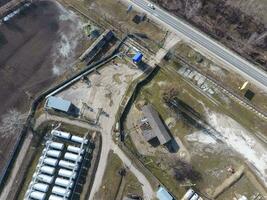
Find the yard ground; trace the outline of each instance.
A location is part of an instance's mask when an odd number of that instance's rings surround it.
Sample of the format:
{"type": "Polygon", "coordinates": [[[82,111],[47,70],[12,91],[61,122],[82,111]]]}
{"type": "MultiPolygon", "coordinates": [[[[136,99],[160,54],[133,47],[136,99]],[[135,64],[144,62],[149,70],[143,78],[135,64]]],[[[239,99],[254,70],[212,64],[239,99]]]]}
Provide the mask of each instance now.
{"type": "MultiPolygon", "coordinates": [[[[162,68],[154,77],[151,81],[140,90],[136,100],[129,113],[126,120],[126,131],[131,137],[126,140],[127,146],[135,152],[143,163],[168,189],[172,194],[179,198],[183,195],[186,187],[192,185],[198,189],[201,193],[208,195],[225,179],[231,175],[227,170],[230,166],[236,169],[246,162],[251,163],[262,172],[253,171],[263,183],[266,175],[258,160],[264,161],[266,166],[267,161],[264,157],[267,151],[266,146],[253,134],[255,125],[260,132],[265,135],[266,126],[266,122],[257,117],[249,111],[233,102],[227,96],[223,96],[219,93],[215,96],[208,95],[204,93],[187,80],[180,76],[178,70],[183,66],[178,63],[169,62],[161,63],[162,68]],[[174,137],[176,138],[178,144],[182,141],[181,148],[175,153],[171,153],[162,147],[153,147],[146,142],[143,138],[137,122],[140,118],[140,107],[145,103],[151,103],[157,110],[174,137]],[[177,89],[177,97],[188,105],[205,120],[207,121],[223,135],[225,142],[221,144],[204,131],[200,130],[193,124],[167,107],[162,98],[164,92],[171,88],[177,89]],[[246,130],[242,125],[246,124],[246,129],[249,121],[250,123],[250,129],[246,130]],[[232,144],[235,137],[240,143],[232,144]],[[227,105],[224,98],[227,98],[227,105]],[[190,159],[186,159],[188,154],[190,159]],[[256,155],[257,159],[252,158],[256,155]],[[257,120],[251,120],[257,118],[257,120]]],[[[260,189],[254,187],[244,174],[242,179],[237,182],[237,185],[230,189],[228,193],[224,193],[219,199],[229,199],[234,197],[233,190],[238,194],[245,195],[250,198],[260,189]],[[247,189],[240,189],[243,187],[247,189]]]]}
{"type": "Polygon", "coordinates": [[[94,199],[98,200],[99,199],[111,200],[118,199],[122,199],[118,197],[120,196],[121,197],[129,195],[134,195],[142,197],[143,194],[142,189],[140,182],[138,182],[137,178],[129,171],[128,171],[126,167],[126,173],[124,177],[123,177],[119,174],[120,170],[125,169],[125,167],[119,157],[111,151],[110,152],[108,158],[108,165],[105,171],[104,177],[100,189],[96,194],[94,199]],[[124,180],[121,179],[126,179],[124,180]]]}

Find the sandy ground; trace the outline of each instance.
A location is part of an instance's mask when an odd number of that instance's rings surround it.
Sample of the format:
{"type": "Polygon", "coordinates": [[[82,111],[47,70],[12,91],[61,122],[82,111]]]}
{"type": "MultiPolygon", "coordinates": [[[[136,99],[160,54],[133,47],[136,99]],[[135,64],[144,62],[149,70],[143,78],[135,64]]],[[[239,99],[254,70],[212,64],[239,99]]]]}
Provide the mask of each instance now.
{"type": "Polygon", "coordinates": [[[210,124],[217,130],[222,134],[217,138],[225,142],[223,146],[216,141],[216,138],[212,137],[209,135],[202,132],[197,132],[190,135],[186,138],[188,141],[203,144],[208,146],[212,146],[213,151],[222,152],[230,149],[231,150],[239,154],[249,165],[254,172],[267,188],[267,170],[266,172],[267,164],[267,149],[266,145],[260,142],[255,136],[255,135],[249,132],[244,128],[228,116],[216,113],[210,113],[210,112],[206,114],[210,124]]]}
{"type": "MultiPolygon", "coordinates": [[[[28,96],[34,96],[38,93],[51,85],[60,74],[70,67],[76,56],[74,52],[81,37],[81,30],[80,32],[81,23],[78,17],[71,12],[66,11],[59,5],[52,2],[44,1],[40,1],[6,23],[0,25],[0,99],[1,103],[0,110],[0,118],[11,109],[15,109],[22,113],[27,111],[31,101],[28,96]]],[[[0,173],[3,168],[15,143],[18,135],[5,137],[0,134],[0,154],[1,158],[0,167],[0,173]]],[[[2,127],[0,122],[1,130],[2,127]]]]}
{"type": "Polygon", "coordinates": [[[147,199],[150,199],[150,196],[153,196],[153,191],[150,185],[145,178],[135,167],[131,166],[130,162],[124,154],[124,153],[117,149],[115,144],[113,142],[111,132],[112,134],[112,128],[115,122],[115,115],[120,104],[121,100],[128,85],[129,84],[127,78],[129,75],[133,77],[133,79],[137,78],[142,72],[137,69],[129,68],[127,65],[118,63],[117,67],[116,65],[109,64],[104,68],[100,70],[100,75],[97,74],[93,74],[88,77],[91,82],[92,87],[87,87],[88,85],[86,83],[82,82],[77,83],[67,90],[66,90],[59,94],[62,98],[70,100],[77,106],[81,106],[81,102],[84,102],[92,106],[95,111],[99,108],[103,108],[103,110],[110,116],[101,116],[99,122],[102,129],[101,131],[102,135],[102,144],[101,155],[98,168],[95,177],[97,177],[94,182],[89,199],[93,199],[95,194],[98,190],[101,185],[103,177],[107,163],[108,152],[112,149],[116,149],[115,153],[117,153],[124,163],[126,163],[129,165],[130,169],[137,177],[140,182],[144,184],[143,188],[144,194],[148,195],[147,199]],[[117,74],[119,73],[122,75],[119,77],[120,81],[116,81],[113,75],[117,74]]]}

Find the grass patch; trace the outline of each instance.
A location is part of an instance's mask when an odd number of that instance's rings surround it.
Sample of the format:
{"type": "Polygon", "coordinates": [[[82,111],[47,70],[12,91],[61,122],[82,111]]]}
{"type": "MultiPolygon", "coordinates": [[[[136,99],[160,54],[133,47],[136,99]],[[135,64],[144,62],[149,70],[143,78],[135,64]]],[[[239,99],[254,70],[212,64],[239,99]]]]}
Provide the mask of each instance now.
{"type": "MultiPolygon", "coordinates": [[[[240,91],[239,87],[241,87],[247,80],[243,77],[241,76],[237,73],[221,67],[209,59],[202,55],[196,51],[191,47],[184,43],[178,43],[174,48],[176,55],[179,55],[185,58],[190,64],[195,66],[205,74],[209,76],[222,83],[223,83],[224,87],[228,88],[241,97],[244,97],[246,90],[240,91]],[[198,61],[200,57],[203,61],[202,62],[198,62],[198,61]]],[[[267,99],[267,95],[256,86],[251,83],[249,83],[247,89],[249,89],[255,92],[256,94],[254,98],[252,99],[251,103],[260,109],[262,109],[262,111],[267,112],[267,105],[266,103],[267,99]]]]}
{"type": "Polygon", "coordinates": [[[120,78],[120,76],[123,74],[117,73],[112,76],[114,77],[112,77],[115,82],[120,85],[122,82],[120,78]]]}
{"type": "MultiPolygon", "coordinates": [[[[122,178],[119,172],[122,168],[124,168],[123,164],[119,157],[111,151],[109,153],[108,160],[107,164],[108,163],[100,189],[96,194],[95,198],[98,199],[112,200],[116,199],[117,194],[119,190],[121,184],[122,178]]],[[[125,187],[124,185],[123,195],[126,195],[130,193],[133,194],[142,195],[142,190],[141,185],[138,181],[136,177],[130,172],[127,172],[125,177],[125,187]]]]}
{"type": "Polygon", "coordinates": [[[30,151],[34,151],[35,153],[33,161],[31,163],[26,176],[23,182],[23,186],[19,194],[18,199],[19,200],[23,200],[24,198],[24,196],[32,179],[32,177],[36,169],[37,163],[38,165],[39,157],[41,156],[43,148],[43,146],[39,146],[41,147],[31,147],[30,151]]]}

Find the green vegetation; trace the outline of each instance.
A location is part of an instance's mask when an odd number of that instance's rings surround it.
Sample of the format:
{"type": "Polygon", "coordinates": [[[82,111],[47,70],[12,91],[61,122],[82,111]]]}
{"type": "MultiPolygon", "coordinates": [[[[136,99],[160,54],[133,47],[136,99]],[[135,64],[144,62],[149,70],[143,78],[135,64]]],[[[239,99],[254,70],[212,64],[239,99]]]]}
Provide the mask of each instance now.
{"type": "Polygon", "coordinates": [[[128,193],[139,195],[143,196],[142,195],[142,190],[141,185],[138,181],[137,179],[131,172],[127,171],[125,176],[123,178],[119,173],[124,167],[122,162],[118,156],[111,151],[109,154],[108,160],[108,164],[106,169],[100,190],[97,192],[96,197],[98,199],[112,200],[116,199],[118,193],[120,189],[120,187],[125,187],[122,189],[123,193],[121,194],[125,195],[130,194],[128,193]],[[121,180],[124,179],[126,180],[121,180]]]}
{"type": "Polygon", "coordinates": [[[31,163],[26,176],[24,179],[23,184],[23,186],[19,194],[18,199],[19,200],[23,200],[24,198],[24,196],[28,188],[29,184],[32,180],[32,177],[36,169],[37,164],[39,160],[39,158],[41,155],[43,148],[43,146],[39,146],[41,147],[30,147],[34,149],[29,150],[36,152],[34,153],[34,157],[31,163]]]}
{"type": "MultiPolygon", "coordinates": [[[[176,96],[192,108],[205,120],[208,111],[220,113],[228,115],[246,127],[245,123],[250,126],[255,123],[256,115],[229,98],[229,102],[227,105],[221,97],[219,93],[210,98],[193,84],[186,80],[178,74],[177,70],[181,67],[181,64],[172,61],[163,63],[162,67],[155,75],[151,81],[141,88],[137,96],[134,106],[139,107],[139,104],[146,102],[152,103],[159,113],[162,118],[166,123],[170,118],[175,119],[171,122],[174,124],[170,129],[171,133],[175,136],[179,137],[190,150],[192,150],[184,140],[184,136],[197,130],[196,128],[189,124],[181,118],[177,117],[166,105],[163,100],[163,96],[166,91],[176,91],[176,96]]],[[[203,152],[203,155],[192,156],[190,164],[197,178],[192,181],[200,191],[212,190],[227,176],[226,165],[230,165],[239,166],[242,162],[234,156],[227,156],[223,154],[209,154],[207,149],[207,152],[203,152]],[[223,175],[217,177],[210,173],[210,169],[214,171],[219,170],[223,170],[223,175]]],[[[175,197],[180,198],[185,190],[181,185],[187,184],[186,180],[178,180],[173,173],[173,169],[175,165],[174,158],[165,154],[158,153],[152,156],[141,155],[135,145],[131,140],[131,138],[127,138],[125,144],[138,158],[152,174],[158,178],[168,189],[175,197]]],[[[132,127],[129,123],[129,127],[125,127],[129,132],[132,127]]],[[[258,123],[262,121],[257,119],[258,123]]]]}
{"type": "Polygon", "coordinates": [[[142,45],[155,52],[159,49],[163,42],[165,38],[166,31],[162,30],[159,26],[152,21],[148,20],[139,23],[134,23],[132,19],[133,19],[135,15],[140,15],[143,13],[139,13],[133,10],[127,14],[127,6],[120,1],[108,0],[93,0],[85,1],[65,0],[61,1],[83,15],[83,17],[87,18],[97,26],[103,29],[109,28],[115,30],[117,35],[121,37],[128,33],[134,33],[139,35],[140,41],[139,41],[142,45]]]}
{"type": "Polygon", "coordinates": [[[185,43],[178,43],[174,49],[175,50],[175,54],[183,57],[191,64],[195,66],[205,74],[211,77],[220,82],[224,85],[224,87],[228,88],[243,98],[247,88],[255,92],[256,94],[252,100],[251,103],[253,104],[264,111],[267,112],[267,107],[266,100],[267,102],[267,97],[266,93],[263,93],[257,86],[252,84],[253,83],[249,83],[246,89],[242,91],[239,89],[247,80],[243,77],[236,73],[236,72],[228,70],[217,65],[212,61],[199,53],[185,43]],[[201,61],[200,63],[199,57],[201,57],[201,61]]]}

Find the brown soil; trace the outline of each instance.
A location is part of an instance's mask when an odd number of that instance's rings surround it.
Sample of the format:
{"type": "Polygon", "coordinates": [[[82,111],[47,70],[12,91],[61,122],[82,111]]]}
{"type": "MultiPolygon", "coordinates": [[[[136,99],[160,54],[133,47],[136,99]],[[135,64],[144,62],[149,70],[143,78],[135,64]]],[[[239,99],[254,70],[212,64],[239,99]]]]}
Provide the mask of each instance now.
{"type": "Polygon", "coordinates": [[[10,1],[12,0],[0,0],[0,6],[2,6],[9,2],[10,1]]]}
{"type": "MultiPolygon", "coordinates": [[[[0,100],[1,104],[0,109],[0,117],[10,109],[14,108],[22,112],[27,112],[31,102],[31,97],[35,96],[46,88],[50,87],[57,77],[52,72],[53,52],[53,45],[60,40],[59,32],[63,30],[60,26],[64,26],[64,31],[70,31],[66,28],[72,24],[67,21],[61,22],[59,19],[60,11],[58,7],[55,3],[48,1],[40,1],[13,18],[7,23],[0,25],[0,100]]],[[[20,133],[16,135],[6,136],[7,137],[0,136],[0,175],[4,167],[10,156],[9,156],[20,133]]]]}

